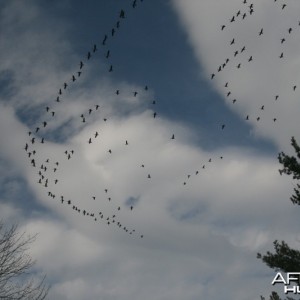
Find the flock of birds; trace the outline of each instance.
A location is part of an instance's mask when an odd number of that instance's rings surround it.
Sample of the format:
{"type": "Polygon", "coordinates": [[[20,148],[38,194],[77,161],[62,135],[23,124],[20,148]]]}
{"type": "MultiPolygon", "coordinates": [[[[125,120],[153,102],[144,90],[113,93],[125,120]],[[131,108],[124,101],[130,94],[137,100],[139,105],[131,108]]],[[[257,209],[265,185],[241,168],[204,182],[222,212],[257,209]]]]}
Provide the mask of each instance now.
{"type": "MultiPolygon", "coordinates": [[[[47,138],[43,136],[50,122],[55,119],[56,115],[55,109],[49,105],[45,107],[47,118],[38,126],[31,130],[28,134],[29,138],[24,147],[31,165],[37,170],[37,183],[45,188],[47,196],[51,199],[57,199],[62,204],[70,208],[75,212],[83,216],[92,218],[95,222],[102,221],[109,225],[113,224],[131,235],[136,235],[143,239],[143,234],[137,232],[134,228],[130,228],[121,222],[118,217],[125,206],[115,204],[114,208],[111,214],[106,214],[102,211],[91,211],[84,207],[79,206],[76,201],[70,199],[64,195],[57,195],[51,187],[61,185],[61,180],[58,174],[60,170],[61,161],[48,158],[41,161],[36,145],[47,143],[47,138]]],[[[63,97],[65,92],[69,87],[80,79],[88,62],[98,52],[100,48],[104,49],[104,56],[108,61],[111,57],[111,49],[107,48],[110,39],[114,38],[122,23],[126,18],[126,11],[121,8],[118,18],[115,23],[110,32],[105,34],[100,44],[94,44],[91,50],[87,52],[85,59],[80,61],[78,70],[70,76],[70,81],[64,82],[58,90],[57,95],[53,102],[57,105],[64,101],[63,97]]],[[[254,55],[247,53],[247,45],[243,45],[237,49],[238,39],[234,37],[228,42],[232,48],[232,56],[227,58],[217,67],[215,72],[211,74],[211,80],[215,80],[220,72],[227,68],[229,64],[236,64],[236,70],[242,69],[246,63],[252,63],[255,59],[254,55]],[[241,60],[241,54],[248,55],[247,59],[241,60]]],[[[242,0],[243,5],[243,9],[238,10],[225,24],[221,25],[220,31],[226,31],[230,24],[249,17],[255,14],[255,5],[247,0],[242,0]]],[[[200,165],[198,169],[192,171],[187,174],[182,182],[183,187],[187,185],[190,178],[198,175],[210,165],[214,160],[222,160],[223,156],[215,158],[211,157],[200,165]]],[[[94,106],[87,108],[78,118],[82,124],[82,127],[86,125],[91,117],[101,112],[102,108],[100,104],[94,104],[94,106]]],[[[100,196],[95,194],[87,197],[92,201],[96,201],[104,195],[110,204],[114,203],[109,189],[105,188],[100,196]]],[[[224,82],[225,93],[224,97],[229,98],[233,105],[239,101],[233,96],[234,92],[230,88],[229,82],[224,82]]],[[[89,145],[94,144],[100,136],[100,131],[93,131],[85,142],[89,145]]],[[[71,160],[76,156],[75,149],[65,149],[64,154],[66,162],[71,160]]],[[[281,37],[280,44],[284,44],[288,38],[293,32],[294,28],[287,28],[287,36],[281,37]]],[[[149,87],[145,84],[143,91],[132,91],[132,96],[137,97],[139,93],[147,93],[149,87]]],[[[249,120],[254,118],[258,121],[262,120],[260,115],[254,116],[246,115],[245,120],[249,120]]],[[[260,37],[265,34],[264,28],[260,28],[256,36],[260,37]]],[[[123,143],[124,147],[129,147],[131,142],[129,139],[124,139],[123,143]]],[[[108,72],[113,72],[115,69],[113,64],[109,63],[108,72]]],[[[132,203],[124,209],[134,211],[134,204],[132,203]]],[[[137,0],[134,0],[131,5],[134,10],[138,4],[137,0]]],[[[226,130],[226,122],[219,125],[221,130],[226,130]]],[[[153,119],[157,118],[157,111],[151,110],[153,119]]],[[[284,59],[284,51],[278,54],[278,59],[284,59]]],[[[263,103],[258,110],[264,111],[267,105],[263,103]]],[[[138,166],[146,170],[147,168],[146,163],[142,163],[138,166]]],[[[107,148],[108,155],[112,154],[114,150],[113,148],[107,148]]],[[[151,179],[151,173],[146,171],[145,174],[146,178],[151,179]]],[[[281,4],[280,9],[285,10],[288,4],[281,4]]],[[[274,101],[280,100],[280,94],[274,96],[274,101]]],[[[297,88],[297,84],[290,87],[294,92],[297,88]]],[[[117,96],[121,94],[121,90],[117,89],[115,93],[117,96]]],[[[170,141],[175,140],[175,134],[171,134],[170,141]]],[[[106,116],[102,119],[104,123],[110,119],[106,116]]],[[[156,99],[151,102],[152,107],[155,107],[156,99]]],[[[278,121],[275,115],[271,120],[274,122],[278,121]]],[[[274,0],[274,4],[278,1],[274,0]]],[[[95,117],[99,119],[99,115],[95,117]]]]}

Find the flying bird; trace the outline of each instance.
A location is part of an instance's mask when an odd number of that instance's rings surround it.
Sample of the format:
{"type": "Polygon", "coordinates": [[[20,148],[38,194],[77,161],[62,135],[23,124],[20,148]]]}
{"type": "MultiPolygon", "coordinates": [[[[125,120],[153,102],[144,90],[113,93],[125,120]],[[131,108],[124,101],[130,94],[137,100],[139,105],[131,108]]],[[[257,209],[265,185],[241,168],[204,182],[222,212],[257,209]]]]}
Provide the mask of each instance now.
{"type": "Polygon", "coordinates": [[[120,11],[119,18],[125,18],[125,11],[123,9],[120,11]]]}
{"type": "Polygon", "coordinates": [[[102,45],[105,45],[107,39],[107,35],[105,35],[102,42],[102,45]]]}

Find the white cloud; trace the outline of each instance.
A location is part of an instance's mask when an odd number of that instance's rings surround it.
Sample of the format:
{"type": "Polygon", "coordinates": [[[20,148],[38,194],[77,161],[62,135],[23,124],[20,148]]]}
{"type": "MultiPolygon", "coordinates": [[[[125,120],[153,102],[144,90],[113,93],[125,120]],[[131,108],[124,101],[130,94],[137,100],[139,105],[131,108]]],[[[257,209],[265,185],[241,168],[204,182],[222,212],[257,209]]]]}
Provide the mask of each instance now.
{"type": "MultiPolygon", "coordinates": [[[[224,292],[224,299],[252,299],[269,290],[268,281],[264,266],[255,258],[256,252],[269,248],[273,240],[281,235],[289,242],[297,235],[298,222],[297,213],[286,199],[291,191],[290,180],[279,176],[277,160],[240,148],[219,149],[215,152],[205,151],[192,143],[196,134],[184,125],[160,117],[154,118],[150,99],[155,91],[144,92],[142,87],[102,79],[100,86],[92,79],[92,66],[81,83],[69,90],[64,103],[57,105],[55,122],[48,122],[51,130],[63,125],[63,141],[47,141],[43,145],[38,141],[29,149],[36,149],[36,168],[32,168],[23,148],[28,139],[27,135],[28,127],[17,118],[16,110],[28,104],[34,110],[41,105],[41,122],[46,114],[44,108],[56,94],[57,89],[65,79],[70,77],[71,64],[80,61],[72,52],[63,30],[59,33],[42,28],[36,31],[31,25],[42,12],[34,5],[30,6],[27,14],[21,18],[22,26],[11,25],[24,7],[22,1],[15,1],[6,11],[5,23],[13,39],[0,44],[6,59],[0,68],[13,73],[13,100],[0,107],[0,156],[8,161],[25,179],[40,203],[56,215],[55,220],[51,214],[44,217],[40,215],[24,220],[23,225],[28,232],[40,233],[30,252],[38,261],[38,267],[42,269],[53,283],[52,294],[55,299],[133,299],[195,299],[207,297],[214,299],[224,292]],[[106,217],[112,222],[113,216],[128,228],[137,230],[131,236],[113,224],[107,225],[106,217]],[[38,183],[39,177],[37,171],[41,164],[48,167],[43,174],[49,181],[47,189],[38,183]],[[126,203],[130,196],[138,199],[132,212],[126,203]],[[82,215],[83,209],[95,213],[96,220],[82,215]],[[34,52],[24,57],[19,53],[32,48],[34,52]],[[23,44],[23,49],[11,47],[17,41],[23,44]],[[81,112],[88,118],[85,126],[81,121],[81,112]],[[63,153],[74,149],[71,160],[63,153]],[[122,97],[116,97],[115,90],[122,89],[122,97]],[[73,204],[82,210],[80,214],[72,209],[73,204]],[[136,89],[139,93],[138,98],[131,95],[136,89]],[[99,217],[99,210],[105,215],[104,221],[99,217]],[[95,104],[100,104],[100,111],[95,111],[95,104]],[[48,43],[40,43],[41,35],[48,43]],[[60,198],[63,194],[65,202],[61,205],[60,198]],[[68,199],[72,199],[72,205],[65,204],[68,199]],[[55,195],[54,199],[48,196],[49,191],[55,195]],[[94,108],[90,116],[88,108],[94,108]],[[97,130],[100,136],[93,137],[97,130]],[[175,140],[170,139],[175,133],[175,140]]],[[[279,87],[282,94],[292,96],[287,87],[289,81],[283,82],[288,72],[281,65],[282,77],[273,76],[278,69],[261,69],[268,80],[257,75],[256,70],[268,55],[259,48],[270,47],[268,43],[256,45],[256,27],[249,20],[239,28],[233,26],[223,36],[219,28],[223,20],[228,20],[235,8],[241,6],[240,2],[202,1],[174,1],[187,30],[196,54],[209,75],[216,66],[216,61],[222,61],[232,50],[223,44],[232,36],[237,36],[241,43],[246,42],[250,53],[261,58],[253,69],[243,70],[241,78],[233,68],[228,71],[225,78],[221,73],[215,86],[221,93],[221,84],[229,77],[232,90],[241,103],[233,108],[241,115],[258,113],[262,98],[274,96],[266,88],[279,87]],[[262,81],[265,85],[258,89],[262,81]]],[[[283,148],[296,126],[296,118],[287,123],[285,114],[300,112],[291,98],[287,106],[280,101],[265,108],[264,120],[278,112],[278,129],[266,121],[263,125],[252,122],[257,134],[269,136],[283,148]]],[[[267,28],[273,21],[262,12],[270,6],[256,2],[257,16],[252,20],[267,28]]],[[[1,204],[7,214],[12,215],[11,209],[1,204]]],[[[298,58],[291,53],[291,61],[298,58]]]]}
{"type": "Polygon", "coordinates": [[[274,141],[280,148],[286,150],[292,135],[299,138],[297,116],[299,115],[298,90],[293,91],[293,86],[298,84],[300,78],[297,63],[299,59],[299,46],[296,42],[300,34],[297,14],[299,3],[289,0],[285,9],[281,9],[281,2],[253,1],[254,12],[250,16],[248,5],[242,4],[242,1],[197,1],[191,0],[185,1],[173,0],[174,7],[179,16],[186,31],[190,43],[199,62],[204,68],[205,73],[202,75],[209,81],[212,73],[216,74],[216,78],[210,82],[214,87],[224,98],[229,107],[244,119],[248,115],[255,134],[274,141]],[[218,72],[219,66],[223,64],[228,57],[230,60],[222,71],[218,72]],[[284,51],[284,59],[279,59],[280,53],[284,51]],[[294,28],[292,34],[287,33],[290,27],[294,28]],[[249,56],[253,56],[253,62],[248,62],[249,56]],[[235,22],[229,21],[235,14],[235,22]],[[263,35],[259,36],[260,29],[263,28],[263,35]],[[226,98],[227,92],[231,91],[231,96],[226,98]],[[285,38],[286,42],[281,44],[281,38],[285,38]],[[225,30],[221,30],[221,25],[226,25],[225,30]],[[232,104],[232,99],[237,99],[236,104],[232,104]],[[246,18],[242,20],[243,13],[247,14],[246,18]],[[235,43],[230,45],[231,40],[235,38],[235,43]],[[275,95],[279,95],[279,99],[275,101],[275,95]],[[234,56],[234,51],[238,51],[238,55],[234,56]],[[259,108],[263,105],[265,106],[263,111],[259,108]],[[260,122],[256,121],[256,117],[260,117],[260,122]],[[236,67],[241,62],[240,70],[236,67]],[[228,88],[223,87],[228,81],[228,88]],[[236,17],[240,9],[241,15],[236,17]],[[245,45],[245,51],[240,51],[245,45]],[[277,121],[273,122],[274,117],[277,121]]]}

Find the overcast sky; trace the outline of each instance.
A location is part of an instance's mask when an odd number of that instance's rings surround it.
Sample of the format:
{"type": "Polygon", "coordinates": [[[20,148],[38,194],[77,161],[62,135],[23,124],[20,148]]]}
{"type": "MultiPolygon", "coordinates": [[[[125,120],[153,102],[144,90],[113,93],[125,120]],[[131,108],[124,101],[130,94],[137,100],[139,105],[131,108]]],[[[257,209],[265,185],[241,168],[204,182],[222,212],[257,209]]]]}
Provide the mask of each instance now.
{"type": "Polygon", "coordinates": [[[288,200],[294,190],[291,178],[280,176],[277,156],[280,151],[293,153],[289,142],[292,136],[299,140],[300,49],[299,1],[244,0],[137,0],[134,8],[132,0],[89,0],[84,2],[77,0],[29,1],[13,0],[0,3],[0,218],[7,223],[18,222],[23,230],[39,236],[29,251],[37,261],[36,274],[46,274],[48,282],[52,285],[48,298],[66,300],[95,299],[192,300],[200,299],[249,300],[270,294],[275,273],[256,259],[256,253],[271,250],[275,239],[284,240],[299,249],[299,210],[288,200]]]}

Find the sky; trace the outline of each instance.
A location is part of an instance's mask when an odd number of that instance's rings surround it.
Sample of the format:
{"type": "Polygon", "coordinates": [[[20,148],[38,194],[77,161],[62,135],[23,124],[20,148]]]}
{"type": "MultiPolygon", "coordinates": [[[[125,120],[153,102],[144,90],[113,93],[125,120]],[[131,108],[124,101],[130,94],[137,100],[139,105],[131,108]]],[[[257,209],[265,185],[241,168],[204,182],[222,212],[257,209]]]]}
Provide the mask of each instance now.
{"type": "Polygon", "coordinates": [[[247,0],[168,0],[137,0],[134,8],[132,0],[88,0],[84,2],[78,0],[28,1],[14,0],[0,2],[0,219],[7,224],[18,223],[21,231],[39,235],[29,251],[37,262],[33,273],[40,278],[45,274],[51,287],[49,299],[73,300],[88,299],[95,300],[134,299],[185,300],[208,299],[241,300],[260,299],[260,295],[268,296],[276,287],[271,286],[275,273],[256,258],[256,254],[272,250],[274,239],[285,240],[292,247],[299,248],[299,210],[289,200],[295,183],[288,177],[279,175],[278,152],[294,153],[290,143],[292,135],[300,142],[299,126],[300,50],[299,1],[247,0]]]}

